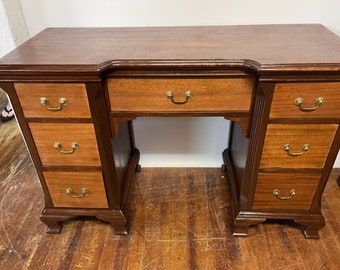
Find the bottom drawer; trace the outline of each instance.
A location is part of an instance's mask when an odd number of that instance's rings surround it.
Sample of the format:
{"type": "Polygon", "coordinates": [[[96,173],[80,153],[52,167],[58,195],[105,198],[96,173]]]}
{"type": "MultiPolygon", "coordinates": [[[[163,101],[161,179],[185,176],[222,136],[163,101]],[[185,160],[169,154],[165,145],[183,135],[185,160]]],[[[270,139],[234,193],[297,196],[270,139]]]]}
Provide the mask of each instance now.
{"type": "Polygon", "coordinates": [[[54,205],[56,207],[87,208],[108,208],[107,199],[101,172],[44,172],[44,176],[54,205]]]}
{"type": "Polygon", "coordinates": [[[321,176],[320,174],[289,173],[260,173],[258,177],[252,209],[283,209],[306,210],[310,208],[313,198],[321,176]]]}

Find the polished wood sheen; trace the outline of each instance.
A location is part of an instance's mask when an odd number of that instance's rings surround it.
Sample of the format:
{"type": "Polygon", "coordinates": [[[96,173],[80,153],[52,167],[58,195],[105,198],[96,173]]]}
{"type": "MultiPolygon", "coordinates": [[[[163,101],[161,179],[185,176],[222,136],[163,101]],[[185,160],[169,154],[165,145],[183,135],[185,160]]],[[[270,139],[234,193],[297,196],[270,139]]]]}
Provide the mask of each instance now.
{"type": "Polygon", "coordinates": [[[278,209],[282,210],[286,209],[305,210],[309,210],[314,195],[321,176],[317,174],[291,173],[261,173],[258,178],[252,209],[278,209]],[[278,188],[281,197],[287,197],[284,199],[280,199],[272,193],[278,188]],[[297,194],[288,199],[290,196],[290,191],[294,189],[297,194]]]}
{"type": "Polygon", "coordinates": [[[62,166],[100,166],[100,161],[94,129],[92,124],[86,124],[54,123],[30,123],[29,127],[36,145],[39,155],[43,165],[62,166]],[[62,146],[63,150],[70,151],[72,150],[71,144],[75,141],[78,145],[78,149],[75,149],[72,154],[63,154],[54,147],[55,142],[59,142],[62,146]]]}
{"type": "Polygon", "coordinates": [[[62,72],[72,68],[75,72],[80,71],[97,72],[98,68],[106,68],[112,64],[112,60],[117,63],[127,61],[161,60],[162,62],[170,60],[211,60],[221,59],[227,62],[249,62],[257,66],[262,70],[295,70],[299,69],[312,71],[323,70],[333,70],[340,61],[338,50],[339,38],[321,25],[294,24],[290,25],[253,25],[233,26],[157,27],[89,28],[52,28],[44,30],[23,46],[12,52],[0,60],[0,64],[3,68],[7,66],[13,67],[23,65],[30,66],[30,69],[40,71],[57,71],[62,72]],[[67,62],[67,67],[63,69],[59,66],[64,66],[67,62]]]}
{"type": "Polygon", "coordinates": [[[260,168],[322,168],[324,167],[329,150],[333,142],[335,134],[339,126],[335,124],[274,124],[269,124],[267,130],[260,166],[260,168]],[[291,153],[300,153],[304,144],[308,144],[310,148],[306,152],[299,156],[290,156],[287,151],[284,151],[284,145],[291,144],[291,153]]]}
{"type": "Polygon", "coordinates": [[[221,112],[240,111],[249,112],[253,90],[254,78],[240,78],[229,79],[221,78],[214,78],[201,79],[190,78],[165,78],[161,79],[139,78],[117,78],[108,80],[108,87],[111,110],[113,112],[140,112],[144,114],[159,112],[221,112]],[[185,91],[191,91],[192,96],[186,103],[181,105],[173,103],[167,96],[167,92],[173,92],[175,101],[181,101],[186,100],[185,91]]]}
{"type": "MultiPolygon", "coordinates": [[[[9,95],[43,190],[45,203],[40,218],[46,224],[48,233],[59,233],[63,224],[76,217],[93,217],[111,224],[115,233],[127,235],[135,214],[131,203],[136,173],[141,171],[138,149],[134,139],[133,120],[138,117],[151,116],[175,116],[180,117],[221,116],[232,121],[229,139],[225,138],[226,147],[221,158],[223,177],[229,183],[232,205],[225,221],[233,236],[246,236],[250,227],[268,220],[291,220],[299,224],[306,238],[319,238],[319,232],[326,224],[321,207],[323,194],[340,146],[340,116],[339,96],[340,74],[340,38],[320,24],[294,24],[290,25],[268,25],[168,27],[82,28],[49,28],[36,35],[0,60],[0,85],[9,95]],[[75,191],[85,184],[92,188],[84,195],[89,204],[70,203],[64,199],[62,190],[72,182],[70,175],[76,179],[75,191]],[[53,107],[58,106],[58,98],[63,97],[70,100],[61,110],[50,112],[40,103],[40,97],[46,97],[53,107]],[[91,200],[91,190],[95,190],[98,200],[91,200]],[[296,106],[296,98],[303,99],[303,106],[296,106]],[[290,145],[293,156],[287,154],[286,144],[290,145]],[[85,176],[96,173],[94,182],[85,176]],[[300,149],[306,144],[310,145],[308,151],[300,149]],[[173,100],[168,98],[170,90],[174,93],[173,100]],[[316,104],[316,98],[322,98],[322,104],[316,104]],[[60,149],[55,149],[55,142],[60,142],[60,149]],[[74,141],[77,145],[74,151],[70,148],[74,141]],[[185,91],[191,91],[189,98],[185,97],[185,91]],[[91,185],[97,180],[98,190],[91,185]],[[309,108],[308,112],[300,112],[301,108],[309,108]]],[[[191,230],[186,234],[201,236],[208,227],[205,217],[196,212],[188,218],[190,225],[197,221],[199,230],[191,230]]],[[[153,218],[169,211],[161,205],[161,212],[155,212],[145,220],[155,222],[152,233],[159,231],[163,221],[153,218]]],[[[189,174],[190,201],[202,202],[195,197],[199,191],[191,181],[193,176],[189,174]]],[[[184,221],[173,224],[169,231],[161,231],[160,235],[165,236],[181,227],[184,221]]],[[[186,206],[177,201],[176,207],[176,218],[186,206]]],[[[155,185],[151,185],[151,195],[160,196],[155,185]]],[[[204,268],[210,269],[217,265],[207,262],[204,268]]],[[[147,210],[150,206],[142,200],[142,209],[147,210]]],[[[195,263],[186,268],[199,269],[195,263]]],[[[162,198],[168,195],[159,190],[162,198]]],[[[182,239],[170,236],[163,239],[182,239]]],[[[143,268],[154,268],[151,263],[143,268]]],[[[217,227],[224,223],[216,220],[217,227]]],[[[283,234],[278,239],[285,239],[287,235],[283,234]]],[[[138,261],[129,267],[136,268],[138,261]]]]}
{"type": "Polygon", "coordinates": [[[338,82],[332,83],[280,83],[276,85],[271,109],[270,118],[287,118],[291,119],[298,118],[309,118],[307,119],[316,118],[316,119],[323,118],[330,118],[339,119],[340,116],[337,109],[340,107],[340,83],[338,82]],[[296,106],[294,100],[299,97],[303,98],[304,101],[303,108],[312,108],[316,106],[315,101],[318,97],[323,97],[326,101],[315,110],[306,112],[300,110],[298,106],[296,106]]]}
{"type": "Polygon", "coordinates": [[[103,181],[101,172],[83,172],[80,174],[76,172],[63,172],[60,171],[56,172],[44,172],[44,176],[48,187],[50,191],[54,207],[66,207],[89,208],[108,208],[108,205],[103,181]],[[82,188],[86,188],[88,191],[82,198],[81,195],[82,195],[81,190],[82,188]],[[73,192],[72,194],[67,194],[66,191],[67,188],[71,188],[73,192]],[[77,196],[79,197],[72,197],[77,196]]]}
{"type": "Polygon", "coordinates": [[[85,269],[90,270],[127,269],[139,270],[146,269],[215,269],[219,270],[232,269],[252,269],[256,270],[291,269],[307,270],[314,269],[337,269],[340,264],[339,252],[340,248],[340,189],[335,181],[340,175],[339,169],[333,171],[327,184],[322,202],[322,208],[327,224],[320,232],[320,239],[316,241],[305,241],[301,236],[300,226],[289,221],[277,220],[250,227],[248,237],[232,237],[230,213],[232,202],[230,189],[219,168],[144,168],[137,176],[131,196],[131,231],[129,235],[123,236],[114,235],[111,225],[90,218],[76,219],[65,222],[63,232],[57,235],[49,235],[45,233],[46,226],[39,221],[39,210],[44,207],[44,198],[39,180],[15,121],[0,124],[0,150],[4,157],[0,159],[0,191],[1,205],[0,250],[1,254],[0,269],[31,270],[85,269]]]}
{"type": "Polygon", "coordinates": [[[64,84],[49,83],[39,84],[35,83],[31,84],[27,83],[16,83],[14,86],[22,106],[25,117],[30,118],[91,118],[90,110],[88,102],[88,98],[86,92],[86,88],[84,84],[64,84]],[[67,99],[67,104],[62,107],[60,111],[52,111],[48,109],[40,103],[40,97],[44,97],[48,99],[48,106],[54,108],[60,108],[59,99],[63,97],[67,99]]]}

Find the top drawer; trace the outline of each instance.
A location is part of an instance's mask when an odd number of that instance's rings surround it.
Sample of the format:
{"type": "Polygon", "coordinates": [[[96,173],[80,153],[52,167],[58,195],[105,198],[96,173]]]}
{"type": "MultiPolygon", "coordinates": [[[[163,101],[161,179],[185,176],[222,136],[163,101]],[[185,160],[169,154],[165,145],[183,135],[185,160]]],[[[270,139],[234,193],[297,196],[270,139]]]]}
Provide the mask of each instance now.
{"type": "Polygon", "coordinates": [[[340,82],[334,82],[332,83],[280,83],[276,85],[274,93],[270,115],[270,118],[331,118],[340,119],[340,82]]]}
{"type": "Polygon", "coordinates": [[[118,112],[141,112],[146,113],[151,112],[204,112],[229,111],[249,111],[251,102],[254,81],[253,78],[191,78],[113,78],[108,80],[108,87],[111,109],[111,111],[118,112]],[[173,95],[171,100],[170,92],[173,95]]]}
{"type": "Polygon", "coordinates": [[[25,117],[54,118],[91,118],[90,110],[85,85],[83,84],[59,83],[15,83],[14,86],[22,107],[25,117]]]}

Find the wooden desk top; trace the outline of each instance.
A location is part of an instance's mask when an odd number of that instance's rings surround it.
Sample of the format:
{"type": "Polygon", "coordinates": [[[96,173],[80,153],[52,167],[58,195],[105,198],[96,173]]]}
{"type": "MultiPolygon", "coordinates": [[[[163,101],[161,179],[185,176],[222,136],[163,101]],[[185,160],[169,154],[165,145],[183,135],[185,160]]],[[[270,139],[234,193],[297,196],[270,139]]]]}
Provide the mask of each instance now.
{"type": "Polygon", "coordinates": [[[258,71],[272,70],[276,71],[285,70],[297,70],[340,71],[340,38],[321,25],[303,24],[301,25],[269,25],[235,26],[160,27],[108,28],[48,28],[26,42],[0,60],[0,71],[30,71],[45,68],[52,70],[59,70],[62,65],[64,70],[69,68],[84,71],[101,71],[113,65],[129,61],[140,62],[176,62],[190,61],[195,62],[231,62],[240,63],[250,66],[258,71]]]}

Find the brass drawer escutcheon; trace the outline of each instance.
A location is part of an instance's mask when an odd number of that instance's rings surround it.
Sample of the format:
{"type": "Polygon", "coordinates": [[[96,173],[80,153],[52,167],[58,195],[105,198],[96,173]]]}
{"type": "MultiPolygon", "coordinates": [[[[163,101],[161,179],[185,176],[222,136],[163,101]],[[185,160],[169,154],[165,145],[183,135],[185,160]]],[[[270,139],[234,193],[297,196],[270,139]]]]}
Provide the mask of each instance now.
{"type": "Polygon", "coordinates": [[[78,143],[74,142],[71,143],[71,148],[73,149],[69,150],[64,150],[62,144],[58,142],[55,142],[54,144],[54,148],[58,150],[60,153],[65,154],[73,154],[75,150],[79,148],[79,147],[78,143]]]}
{"type": "Polygon", "coordinates": [[[63,97],[62,96],[59,100],[59,107],[49,107],[49,102],[47,98],[45,97],[41,97],[40,100],[41,105],[45,106],[45,108],[51,111],[58,111],[62,110],[63,106],[67,105],[67,99],[63,97]]]}
{"type": "Polygon", "coordinates": [[[279,200],[288,200],[290,199],[297,194],[297,191],[295,189],[291,189],[290,191],[290,195],[288,196],[281,196],[281,193],[279,189],[275,189],[274,188],[273,193],[279,200]]]}
{"type": "Polygon", "coordinates": [[[81,188],[81,194],[79,195],[74,194],[72,189],[70,188],[66,188],[66,193],[74,198],[83,198],[85,195],[86,194],[88,193],[88,189],[86,187],[82,187],[84,188],[81,188]]]}
{"type": "Polygon", "coordinates": [[[192,92],[190,91],[186,91],[185,94],[185,98],[187,99],[183,100],[174,100],[174,93],[172,91],[168,91],[166,94],[167,98],[170,99],[171,99],[172,103],[179,105],[187,103],[190,98],[192,98],[192,92]]]}
{"type": "Polygon", "coordinates": [[[325,103],[325,98],[321,97],[318,97],[315,101],[315,106],[313,107],[307,108],[309,107],[302,107],[302,106],[304,102],[303,98],[299,97],[297,98],[296,98],[294,102],[296,106],[298,106],[300,110],[301,111],[305,112],[314,111],[318,109],[321,104],[325,103]]]}
{"type": "Polygon", "coordinates": [[[301,151],[296,153],[292,152],[291,151],[291,146],[290,144],[286,144],[283,146],[283,150],[287,152],[288,155],[293,156],[300,156],[304,154],[304,153],[310,149],[310,145],[308,144],[304,144],[302,147],[301,151]]]}

